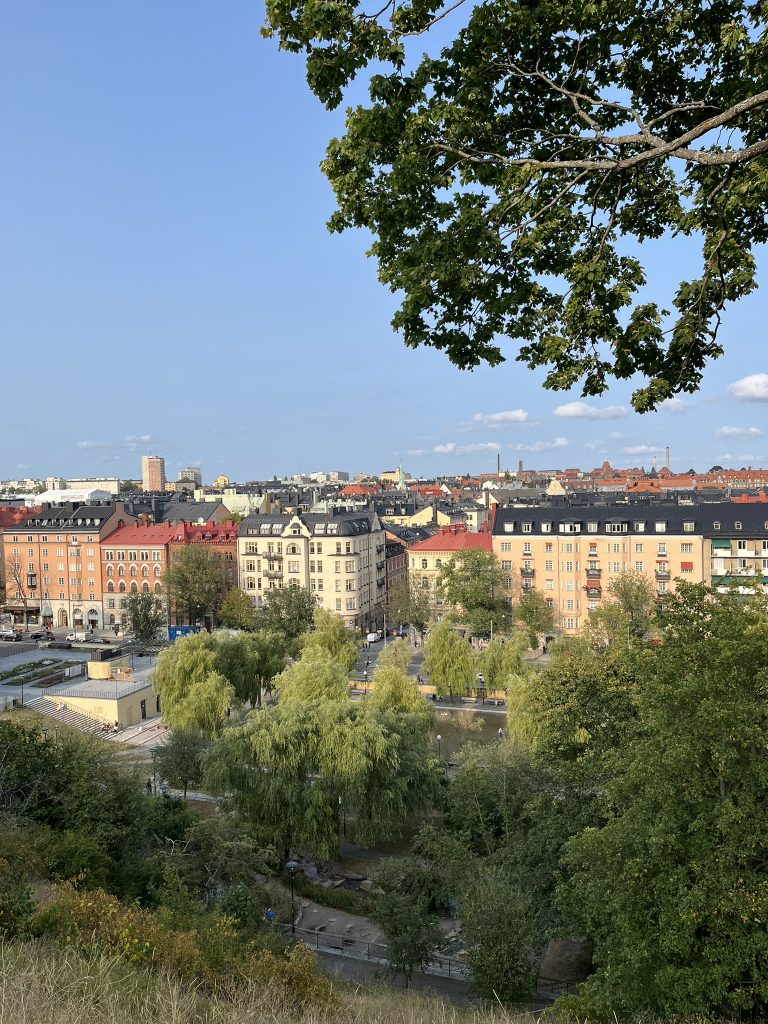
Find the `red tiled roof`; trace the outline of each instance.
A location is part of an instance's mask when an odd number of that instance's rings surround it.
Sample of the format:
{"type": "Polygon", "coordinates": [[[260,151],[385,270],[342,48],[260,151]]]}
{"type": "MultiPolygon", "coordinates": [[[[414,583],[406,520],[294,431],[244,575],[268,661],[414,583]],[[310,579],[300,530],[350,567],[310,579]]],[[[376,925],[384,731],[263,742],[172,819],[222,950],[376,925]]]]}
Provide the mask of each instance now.
{"type": "Polygon", "coordinates": [[[477,549],[492,552],[492,538],[489,532],[476,533],[470,532],[463,526],[446,526],[433,536],[425,540],[410,546],[409,551],[414,552],[457,551],[471,549],[477,549]]]}
{"type": "Polygon", "coordinates": [[[39,514],[42,509],[41,505],[29,507],[24,506],[18,507],[10,507],[0,509],[0,528],[14,526],[22,522],[27,518],[39,514]]]}
{"type": "Polygon", "coordinates": [[[122,526],[109,535],[103,542],[110,546],[119,546],[166,545],[178,534],[178,527],[170,523],[156,524],[122,526]]]}

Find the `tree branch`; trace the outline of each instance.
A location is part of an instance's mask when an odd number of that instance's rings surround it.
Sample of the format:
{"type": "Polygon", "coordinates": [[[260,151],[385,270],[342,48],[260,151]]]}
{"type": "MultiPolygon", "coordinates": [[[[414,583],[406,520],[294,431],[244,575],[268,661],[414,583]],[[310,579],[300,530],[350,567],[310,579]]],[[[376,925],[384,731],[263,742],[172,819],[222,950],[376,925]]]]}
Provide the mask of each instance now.
{"type": "Polygon", "coordinates": [[[434,18],[424,28],[407,32],[399,33],[400,38],[413,37],[418,36],[427,32],[436,24],[463,4],[466,0],[459,0],[434,18]]]}

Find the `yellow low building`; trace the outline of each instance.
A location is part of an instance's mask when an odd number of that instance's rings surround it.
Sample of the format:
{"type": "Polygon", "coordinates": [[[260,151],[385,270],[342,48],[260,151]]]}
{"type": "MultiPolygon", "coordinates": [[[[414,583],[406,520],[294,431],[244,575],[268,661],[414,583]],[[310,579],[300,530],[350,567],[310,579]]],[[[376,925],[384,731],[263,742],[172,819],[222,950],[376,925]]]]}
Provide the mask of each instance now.
{"type": "Polygon", "coordinates": [[[108,662],[91,662],[87,664],[88,678],[78,685],[50,696],[52,699],[70,709],[107,725],[117,725],[121,728],[137,725],[148,718],[157,718],[160,712],[159,701],[151,683],[145,679],[137,680],[127,658],[108,662]]]}

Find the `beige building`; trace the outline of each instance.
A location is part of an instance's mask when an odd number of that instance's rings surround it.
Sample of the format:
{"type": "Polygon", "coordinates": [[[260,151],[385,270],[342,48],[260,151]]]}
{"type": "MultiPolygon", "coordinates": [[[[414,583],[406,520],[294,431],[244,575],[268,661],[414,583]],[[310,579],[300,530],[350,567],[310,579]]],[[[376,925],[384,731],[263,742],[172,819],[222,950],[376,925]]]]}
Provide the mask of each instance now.
{"type": "Polygon", "coordinates": [[[142,488],[145,491],[156,492],[166,491],[165,463],[163,458],[150,455],[144,455],[141,460],[142,480],[142,488]]]}
{"type": "Polygon", "coordinates": [[[496,508],[492,544],[511,592],[534,588],[539,589],[555,612],[564,634],[576,634],[581,630],[590,610],[598,607],[606,598],[609,581],[626,571],[636,571],[648,577],[660,599],[675,590],[677,580],[709,583],[709,567],[705,565],[702,507],[668,504],[566,505],[534,507],[496,508]]]}
{"type": "Polygon", "coordinates": [[[160,712],[159,700],[151,684],[145,679],[137,679],[127,657],[106,662],[87,662],[88,678],[77,685],[51,695],[50,698],[72,710],[107,725],[117,724],[120,728],[140,724],[146,719],[158,717],[160,712]]]}
{"type": "Polygon", "coordinates": [[[257,514],[246,517],[240,525],[238,544],[239,587],[259,606],[263,603],[267,591],[291,586],[306,588],[314,595],[319,605],[342,616],[347,627],[365,630],[383,625],[386,591],[385,534],[376,513],[357,513],[284,515],[276,514],[257,514]]]}
{"type": "Polygon", "coordinates": [[[432,537],[412,545],[408,549],[408,574],[412,586],[429,594],[431,613],[435,621],[440,621],[451,609],[446,607],[437,591],[437,581],[443,567],[447,566],[459,552],[471,549],[492,552],[492,538],[489,532],[476,533],[468,531],[465,525],[444,526],[432,537]]]}

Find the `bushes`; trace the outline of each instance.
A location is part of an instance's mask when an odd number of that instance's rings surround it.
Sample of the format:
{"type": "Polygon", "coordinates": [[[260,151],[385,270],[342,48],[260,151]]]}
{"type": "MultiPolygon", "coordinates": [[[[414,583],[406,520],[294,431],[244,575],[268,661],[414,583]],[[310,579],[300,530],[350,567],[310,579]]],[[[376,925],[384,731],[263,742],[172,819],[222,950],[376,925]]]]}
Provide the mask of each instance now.
{"type": "Polygon", "coordinates": [[[98,951],[119,956],[131,964],[160,969],[209,991],[231,996],[248,983],[276,986],[283,998],[296,1006],[335,1004],[331,983],[316,973],[314,955],[302,947],[295,947],[285,954],[262,948],[254,940],[241,942],[231,918],[217,912],[201,912],[188,928],[180,930],[168,925],[174,915],[143,910],[135,906],[125,906],[104,890],[78,891],[69,883],[59,887],[55,900],[32,920],[32,931],[35,936],[53,938],[88,956],[98,951]]]}

